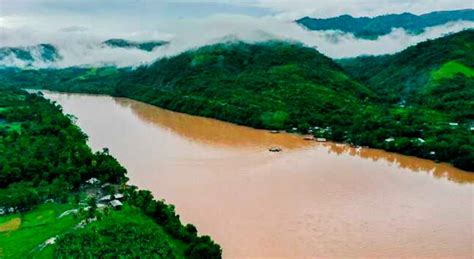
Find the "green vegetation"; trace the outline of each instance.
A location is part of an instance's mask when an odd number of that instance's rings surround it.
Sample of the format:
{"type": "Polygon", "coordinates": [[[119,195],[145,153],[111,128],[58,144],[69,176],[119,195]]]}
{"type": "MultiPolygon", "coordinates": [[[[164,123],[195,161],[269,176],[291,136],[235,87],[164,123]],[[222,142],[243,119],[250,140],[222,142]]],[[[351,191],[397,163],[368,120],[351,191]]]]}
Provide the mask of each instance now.
{"type": "Polygon", "coordinates": [[[296,21],[298,23],[310,30],[337,30],[345,32],[352,33],[357,37],[368,39],[376,39],[380,36],[386,35],[396,28],[403,28],[408,32],[414,34],[419,34],[429,27],[440,25],[461,20],[466,21],[474,21],[474,9],[467,9],[463,10],[434,12],[422,15],[415,15],[410,13],[392,14],[374,17],[365,17],[355,18],[349,15],[343,15],[338,17],[323,19],[305,17],[296,21]]]}
{"type": "Polygon", "coordinates": [[[183,226],[173,206],[153,199],[151,193],[126,185],[126,170],[109,153],[107,149],[94,154],[86,144],[86,136],[72,122],[71,118],[62,114],[60,107],[37,94],[30,94],[21,90],[0,88],[0,118],[3,124],[17,123],[21,130],[14,130],[5,127],[0,129],[0,213],[8,215],[0,216],[0,257],[15,258],[38,257],[45,258],[60,257],[102,257],[117,256],[130,257],[195,258],[197,253],[205,258],[221,258],[221,248],[206,236],[198,236],[196,228],[190,224],[183,226]],[[114,195],[123,192],[123,209],[115,212],[108,203],[100,203],[97,198],[107,194],[114,195]],[[107,186],[85,183],[90,178],[96,178],[107,186]]]}
{"type": "Polygon", "coordinates": [[[473,69],[462,64],[456,61],[451,61],[444,64],[437,70],[433,72],[431,77],[433,80],[452,79],[457,75],[462,75],[466,77],[474,77],[474,71],[473,69]]]}
{"type": "Polygon", "coordinates": [[[467,68],[473,68],[474,30],[467,30],[453,35],[419,44],[395,55],[376,57],[364,57],[347,60],[340,60],[338,64],[314,50],[297,43],[274,41],[251,44],[236,42],[212,45],[183,53],[177,56],[159,60],[152,65],[129,69],[99,68],[72,68],[60,70],[17,71],[11,70],[0,73],[0,79],[3,84],[12,86],[33,87],[72,92],[102,93],[131,98],[172,110],[228,121],[257,128],[276,129],[306,133],[311,132],[317,137],[363,146],[368,146],[449,163],[466,170],[474,171],[474,140],[470,128],[473,123],[473,93],[472,80],[458,73],[452,78],[432,80],[432,74],[448,62],[455,61],[467,68]]]}
{"type": "Polygon", "coordinates": [[[97,257],[114,257],[117,255],[127,255],[131,257],[180,258],[184,258],[184,249],[186,246],[183,242],[170,238],[162,228],[154,223],[151,219],[144,215],[142,211],[133,207],[125,206],[121,211],[111,211],[109,215],[100,221],[94,222],[88,225],[84,228],[67,234],[60,238],[57,243],[56,254],[59,258],[82,257],[96,258],[97,257]]]}
{"type": "Polygon", "coordinates": [[[0,254],[1,257],[10,258],[26,258],[36,256],[42,258],[52,257],[52,251],[41,249],[43,244],[49,239],[72,230],[74,226],[78,224],[79,220],[70,215],[59,218],[62,213],[72,208],[71,204],[46,203],[41,205],[26,213],[17,213],[6,216],[0,217],[0,227],[5,220],[17,219],[20,223],[18,228],[8,230],[0,231],[0,245],[3,249],[3,254],[0,254]]]}

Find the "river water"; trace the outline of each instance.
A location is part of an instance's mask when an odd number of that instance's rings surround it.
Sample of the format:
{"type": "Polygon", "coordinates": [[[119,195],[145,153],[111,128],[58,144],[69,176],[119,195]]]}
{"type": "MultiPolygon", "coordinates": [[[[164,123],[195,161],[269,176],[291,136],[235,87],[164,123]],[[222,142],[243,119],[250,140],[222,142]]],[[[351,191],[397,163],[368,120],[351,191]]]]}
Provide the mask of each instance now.
{"type": "Polygon", "coordinates": [[[77,116],[77,124],[89,135],[89,143],[95,151],[105,147],[127,168],[131,184],[152,191],[155,197],[174,204],[183,222],[195,224],[200,232],[208,234],[222,246],[224,258],[303,258],[326,257],[336,258],[359,257],[444,257],[472,258],[474,251],[474,173],[465,172],[447,165],[372,149],[356,149],[339,144],[304,141],[300,135],[276,134],[219,121],[172,112],[128,99],[99,96],[45,92],[45,96],[61,104],[65,112],[77,116]],[[267,152],[274,145],[283,149],[280,153],[267,152]]]}

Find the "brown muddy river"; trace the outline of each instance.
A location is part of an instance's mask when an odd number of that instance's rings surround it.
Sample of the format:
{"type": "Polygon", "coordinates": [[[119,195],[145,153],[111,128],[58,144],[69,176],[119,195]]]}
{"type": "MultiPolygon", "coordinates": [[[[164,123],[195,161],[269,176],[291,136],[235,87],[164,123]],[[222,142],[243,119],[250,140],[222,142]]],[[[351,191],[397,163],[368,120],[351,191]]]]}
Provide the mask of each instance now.
{"type": "Polygon", "coordinates": [[[46,92],[45,95],[63,106],[65,112],[76,116],[78,125],[89,135],[89,143],[95,151],[108,146],[111,152],[128,170],[131,183],[153,192],[156,197],[174,204],[183,221],[196,225],[201,233],[209,234],[222,246],[225,258],[395,257],[418,257],[473,258],[474,206],[474,174],[461,171],[448,165],[371,149],[354,149],[343,145],[305,141],[299,135],[275,134],[209,119],[172,112],[131,100],[110,97],[46,92]],[[273,146],[282,147],[283,153],[271,153],[266,150],[273,146]]]}

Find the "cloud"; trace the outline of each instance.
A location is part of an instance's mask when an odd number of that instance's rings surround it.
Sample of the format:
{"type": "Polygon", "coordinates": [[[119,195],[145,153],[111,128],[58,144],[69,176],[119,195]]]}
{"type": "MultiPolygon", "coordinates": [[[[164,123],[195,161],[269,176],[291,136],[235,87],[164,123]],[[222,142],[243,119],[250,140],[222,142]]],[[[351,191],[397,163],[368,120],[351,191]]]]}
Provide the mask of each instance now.
{"type": "Polygon", "coordinates": [[[365,54],[382,54],[393,53],[424,40],[439,37],[447,33],[460,31],[465,28],[474,28],[474,22],[458,22],[430,28],[420,35],[411,35],[402,30],[397,30],[374,41],[358,39],[352,35],[339,32],[318,32],[306,30],[293,22],[294,18],[298,18],[304,15],[320,16],[331,16],[346,13],[358,16],[407,11],[421,13],[442,9],[456,9],[474,6],[473,1],[445,0],[422,0],[418,1],[406,0],[301,0],[283,1],[279,0],[235,1],[220,0],[196,1],[192,0],[164,1],[138,0],[133,2],[124,0],[85,1],[75,0],[64,1],[54,0],[0,0],[0,46],[29,46],[42,43],[51,43],[59,48],[63,59],[55,65],[62,67],[76,65],[95,65],[114,64],[120,66],[131,66],[152,62],[160,57],[176,55],[186,50],[234,38],[248,42],[253,42],[276,39],[300,41],[333,58],[350,57],[365,54]],[[171,40],[171,44],[155,49],[152,53],[133,49],[114,49],[102,46],[101,42],[111,38],[121,38],[138,41],[151,40],[171,40]]]}
{"type": "Polygon", "coordinates": [[[59,29],[60,32],[83,32],[89,30],[89,28],[82,26],[67,26],[69,27],[64,27],[59,29]]]}
{"type": "Polygon", "coordinates": [[[309,31],[295,23],[281,20],[273,17],[254,17],[238,15],[217,15],[202,19],[191,19],[181,20],[169,25],[168,30],[173,33],[165,33],[158,30],[154,31],[140,31],[129,33],[122,33],[120,36],[126,39],[137,40],[167,40],[171,43],[149,52],[133,49],[125,49],[105,47],[101,44],[104,40],[115,37],[117,33],[102,34],[89,30],[57,31],[52,33],[40,32],[28,28],[1,30],[0,37],[9,43],[16,43],[24,46],[28,43],[42,43],[47,42],[57,46],[63,59],[55,64],[55,66],[64,67],[78,65],[90,65],[94,66],[103,65],[132,66],[150,63],[161,57],[172,56],[187,50],[232,39],[240,40],[251,43],[275,39],[283,40],[300,41],[306,45],[317,49],[324,54],[334,58],[354,57],[360,55],[373,55],[394,53],[425,40],[440,37],[446,34],[460,31],[466,28],[474,28],[474,22],[456,22],[428,28],[421,35],[412,35],[401,29],[395,29],[390,34],[382,36],[375,40],[369,40],[359,39],[350,34],[334,31],[309,31]]]}

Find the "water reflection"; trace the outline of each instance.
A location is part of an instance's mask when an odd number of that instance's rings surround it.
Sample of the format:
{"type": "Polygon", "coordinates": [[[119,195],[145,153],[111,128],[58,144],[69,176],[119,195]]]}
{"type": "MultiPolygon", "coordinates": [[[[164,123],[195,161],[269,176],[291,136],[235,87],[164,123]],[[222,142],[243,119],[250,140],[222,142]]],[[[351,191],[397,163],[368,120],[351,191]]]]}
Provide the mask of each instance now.
{"type": "Polygon", "coordinates": [[[427,173],[436,178],[443,178],[458,183],[474,183],[474,174],[455,168],[448,164],[442,163],[436,163],[432,161],[388,152],[382,150],[366,148],[354,148],[344,144],[330,143],[317,143],[313,141],[307,141],[298,135],[282,133],[278,134],[273,134],[265,130],[259,130],[211,119],[174,112],[132,100],[123,98],[114,98],[115,103],[123,107],[130,108],[133,113],[143,121],[169,130],[193,141],[219,147],[242,149],[242,148],[255,149],[265,149],[274,146],[282,147],[284,151],[293,150],[298,150],[310,148],[326,148],[329,154],[344,155],[354,156],[375,161],[373,162],[382,160],[403,169],[408,169],[414,172],[422,172],[427,173]]]}

